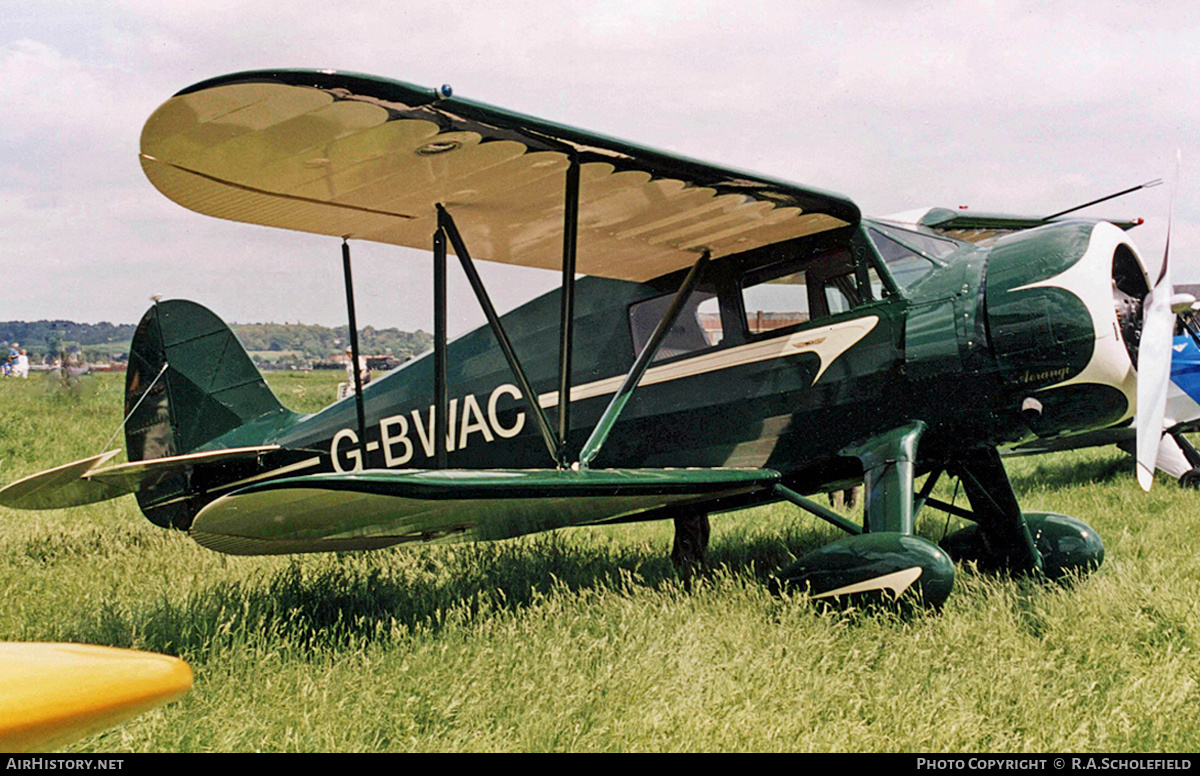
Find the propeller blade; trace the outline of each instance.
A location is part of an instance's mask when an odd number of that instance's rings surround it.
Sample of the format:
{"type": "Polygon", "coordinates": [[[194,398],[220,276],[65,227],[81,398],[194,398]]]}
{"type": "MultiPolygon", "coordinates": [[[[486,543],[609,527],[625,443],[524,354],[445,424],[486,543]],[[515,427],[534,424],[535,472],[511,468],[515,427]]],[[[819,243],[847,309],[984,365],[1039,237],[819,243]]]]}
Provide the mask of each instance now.
{"type": "Polygon", "coordinates": [[[1143,308],[1143,326],[1138,351],[1136,466],[1138,482],[1144,491],[1149,491],[1153,480],[1157,452],[1161,441],[1170,376],[1173,335],[1175,316],[1171,308],[1173,292],[1170,275],[1170,235],[1175,196],[1178,186],[1180,162],[1178,152],[1175,179],[1170,200],[1166,238],[1162,263],[1152,288],[1145,300],[1143,308]]]}

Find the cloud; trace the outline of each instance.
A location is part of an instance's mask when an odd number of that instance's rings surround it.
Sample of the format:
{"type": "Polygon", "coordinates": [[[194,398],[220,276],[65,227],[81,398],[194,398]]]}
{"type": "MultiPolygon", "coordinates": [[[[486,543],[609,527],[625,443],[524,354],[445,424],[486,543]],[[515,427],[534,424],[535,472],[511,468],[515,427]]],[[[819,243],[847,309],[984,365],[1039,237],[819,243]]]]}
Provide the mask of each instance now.
{"type": "MultiPolygon", "coordinates": [[[[1169,177],[1176,147],[1200,166],[1200,104],[1196,100],[1198,6],[1184,3],[893,3],[880,0],[771,2],[477,2],[388,5],[342,0],[331,14],[328,1],[218,0],[185,6],[153,0],[47,1],[18,9],[0,21],[0,216],[0,275],[21,280],[5,300],[5,316],[136,320],[149,293],[195,294],[224,314],[242,320],[282,319],[303,309],[321,324],[340,321],[338,293],[329,293],[324,256],[338,253],[331,241],[206,219],[166,201],[146,181],[135,158],[142,121],[172,93],[200,80],[244,69],[284,66],[328,67],[365,72],[431,86],[447,82],[462,96],[708,161],[846,193],[871,214],[929,205],[969,205],[980,210],[1047,213],[1156,177],[1169,177]],[[90,293],[70,291],[86,275],[90,293]],[[264,283],[245,282],[250,267],[264,283]]],[[[397,303],[390,283],[425,288],[427,256],[382,246],[361,246],[362,281],[376,274],[379,299],[363,296],[373,325],[429,326],[425,301],[397,303]]],[[[1195,175],[1185,170],[1173,239],[1181,257],[1200,255],[1200,206],[1195,175]]],[[[1166,186],[1097,209],[1097,214],[1138,215],[1161,222],[1166,210],[1166,186]]],[[[502,296],[546,284],[523,280],[498,284],[502,296]]],[[[1146,226],[1146,253],[1161,251],[1161,228],[1146,226]]]]}
{"type": "Polygon", "coordinates": [[[24,142],[49,135],[55,138],[64,138],[83,129],[91,130],[99,126],[130,126],[131,119],[116,99],[110,81],[105,81],[104,74],[70,59],[48,44],[33,40],[18,40],[0,47],[0,105],[7,116],[21,116],[19,121],[7,121],[0,125],[0,137],[5,142],[24,142]]]}

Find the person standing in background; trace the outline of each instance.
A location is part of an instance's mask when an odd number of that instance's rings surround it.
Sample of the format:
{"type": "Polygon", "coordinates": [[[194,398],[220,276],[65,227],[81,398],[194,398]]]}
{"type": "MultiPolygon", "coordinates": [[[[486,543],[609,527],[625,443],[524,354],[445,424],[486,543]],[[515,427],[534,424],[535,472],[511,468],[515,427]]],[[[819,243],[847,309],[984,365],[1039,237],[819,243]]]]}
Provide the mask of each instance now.
{"type": "MultiPolygon", "coordinates": [[[[355,381],[353,367],[353,361],[352,348],[346,347],[346,366],[347,378],[351,391],[354,387],[355,381]]],[[[368,362],[366,356],[360,355],[358,361],[359,372],[361,379],[361,384],[364,386],[368,384],[370,380],[370,374],[368,362]]]]}

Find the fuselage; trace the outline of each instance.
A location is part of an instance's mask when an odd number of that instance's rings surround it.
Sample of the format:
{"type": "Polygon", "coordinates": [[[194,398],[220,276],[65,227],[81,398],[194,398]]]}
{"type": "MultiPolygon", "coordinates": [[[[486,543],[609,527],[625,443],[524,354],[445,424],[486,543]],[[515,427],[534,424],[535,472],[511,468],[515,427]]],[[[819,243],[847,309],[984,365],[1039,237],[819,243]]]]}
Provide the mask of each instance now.
{"type": "MultiPolygon", "coordinates": [[[[1121,231],[1107,223],[1070,222],[1019,232],[982,247],[865,220],[860,226],[712,261],[592,467],[770,467],[807,492],[833,487],[862,476],[857,462],[840,454],[845,446],[918,418],[929,426],[918,451],[922,461],[948,461],[959,450],[1074,433],[1129,421],[1134,407],[1133,355],[1113,305],[1114,284],[1140,300],[1147,287],[1139,259],[1121,231]]],[[[354,402],[349,398],[254,441],[313,451],[322,461],[309,471],[434,467],[433,357],[428,353],[371,382],[363,391],[367,437],[360,440],[354,402]]],[[[554,466],[488,326],[454,339],[448,349],[448,463],[451,468],[550,468],[554,466]]],[[[646,284],[583,277],[577,285],[569,449],[576,456],[682,279],[677,273],[646,284]]],[[[557,408],[559,291],[536,299],[503,316],[503,324],[545,409],[557,408]]],[[[249,442],[247,428],[212,441],[215,448],[249,442]]]]}

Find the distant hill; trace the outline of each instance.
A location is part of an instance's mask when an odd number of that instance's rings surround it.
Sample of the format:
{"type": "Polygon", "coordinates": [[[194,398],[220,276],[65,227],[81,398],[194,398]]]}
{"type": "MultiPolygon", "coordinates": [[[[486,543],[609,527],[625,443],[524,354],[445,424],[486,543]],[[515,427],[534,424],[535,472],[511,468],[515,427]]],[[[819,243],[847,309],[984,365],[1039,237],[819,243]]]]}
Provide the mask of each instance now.
{"type": "MultiPolygon", "coordinates": [[[[48,357],[64,352],[80,354],[84,360],[92,362],[118,362],[126,359],[136,326],[132,324],[114,324],[106,322],[91,324],[61,320],[21,321],[0,321],[0,341],[7,346],[15,342],[28,351],[32,363],[41,363],[48,357]]],[[[334,356],[342,354],[349,343],[347,325],[333,328],[315,325],[266,323],[236,324],[229,325],[255,360],[263,365],[305,367],[317,362],[327,362],[334,356]]],[[[432,347],[432,336],[424,331],[408,332],[394,328],[380,329],[368,326],[360,330],[360,349],[367,354],[390,355],[401,362],[432,347]]]]}
{"type": "Polygon", "coordinates": [[[106,322],[95,324],[78,323],[64,320],[41,320],[32,322],[20,321],[10,321],[0,322],[0,342],[7,346],[17,343],[29,353],[31,363],[42,363],[48,354],[62,352],[82,353],[86,360],[93,361],[123,360],[128,353],[130,341],[136,327],[131,324],[114,324],[106,322]]]}
{"type": "MultiPolygon", "coordinates": [[[[257,362],[277,366],[309,366],[343,354],[349,345],[348,326],[330,328],[316,325],[263,323],[259,324],[231,324],[232,329],[257,362]]],[[[389,355],[402,362],[432,347],[432,336],[424,331],[406,332],[395,328],[377,329],[367,325],[359,331],[360,349],[363,354],[389,355]]]]}

